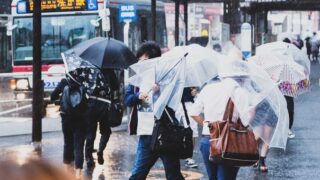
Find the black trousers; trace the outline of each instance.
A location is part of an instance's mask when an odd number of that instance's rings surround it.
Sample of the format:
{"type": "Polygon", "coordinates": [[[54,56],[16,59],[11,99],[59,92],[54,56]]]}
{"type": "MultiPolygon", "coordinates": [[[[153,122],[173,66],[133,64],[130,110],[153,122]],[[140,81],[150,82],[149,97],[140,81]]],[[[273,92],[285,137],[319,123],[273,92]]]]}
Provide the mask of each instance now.
{"type": "Polygon", "coordinates": [[[110,137],[111,133],[111,128],[108,126],[107,121],[107,117],[105,113],[103,113],[107,107],[105,103],[100,101],[89,99],[88,101],[88,105],[86,114],[86,118],[87,128],[86,137],[85,154],[86,160],[89,160],[93,158],[92,155],[94,147],[94,142],[96,137],[98,122],[99,124],[99,130],[101,135],[98,152],[103,152],[106,147],[110,137]]]}
{"type": "Polygon", "coordinates": [[[287,96],[285,96],[286,101],[287,103],[287,107],[289,115],[289,129],[291,129],[293,125],[294,119],[294,101],[293,97],[287,96]]]}
{"type": "Polygon", "coordinates": [[[75,168],[79,169],[83,169],[84,153],[83,155],[85,136],[86,129],[85,126],[85,120],[80,117],[75,116],[73,115],[69,115],[61,114],[62,122],[62,130],[64,138],[63,160],[64,164],[71,164],[74,160],[75,164],[75,168]]]}

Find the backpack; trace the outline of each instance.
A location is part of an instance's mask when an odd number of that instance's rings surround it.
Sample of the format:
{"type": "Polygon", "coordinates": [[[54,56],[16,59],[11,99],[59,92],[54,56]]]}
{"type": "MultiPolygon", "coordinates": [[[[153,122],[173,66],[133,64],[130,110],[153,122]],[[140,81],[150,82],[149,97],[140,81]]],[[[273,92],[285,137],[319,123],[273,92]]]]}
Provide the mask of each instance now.
{"type": "Polygon", "coordinates": [[[87,101],[88,98],[85,89],[85,87],[81,85],[79,86],[72,86],[66,85],[68,86],[65,86],[62,94],[61,107],[61,111],[67,114],[82,114],[86,111],[87,101]]]}

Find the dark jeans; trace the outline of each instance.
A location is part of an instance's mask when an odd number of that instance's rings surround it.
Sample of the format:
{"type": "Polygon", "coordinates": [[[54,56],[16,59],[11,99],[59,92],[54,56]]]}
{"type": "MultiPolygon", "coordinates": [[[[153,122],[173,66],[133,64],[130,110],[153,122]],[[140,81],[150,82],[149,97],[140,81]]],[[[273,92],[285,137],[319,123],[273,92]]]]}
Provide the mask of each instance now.
{"type": "Polygon", "coordinates": [[[287,107],[289,115],[289,129],[291,129],[293,125],[294,119],[294,101],[293,97],[287,96],[285,96],[286,101],[287,103],[287,107]]]}
{"type": "Polygon", "coordinates": [[[180,168],[180,161],[178,158],[165,156],[161,155],[157,153],[153,153],[150,148],[151,141],[152,137],[151,135],[144,135],[139,137],[138,147],[137,150],[135,158],[135,163],[133,168],[131,177],[128,179],[133,180],[145,180],[150,170],[159,158],[163,161],[163,164],[165,169],[166,179],[169,180],[182,180],[184,179],[181,173],[180,168]]]}
{"type": "Polygon", "coordinates": [[[200,149],[206,168],[209,180],[236,180],[236,177],[239,170],[239,167],[226,166],[224,165],[213,164],[209,159],[210,151],[209,153],[210,146],[209,137],[205,136],[204,135],[201,139],[200,144],[200,149]]]}
{"type": "Polygon", "coordinates": [[[72,125],[71,119],[69,119],[64,115],[62,113],[61,117],[62,129],[64,141],[63,158],[63,163],[67,164],[71,164],[74,160],[74,153],[73,155],[74,147],[74,138],[73,140],[74,129],[72,125]]]}
{"type": "Polygon", "coordinates": [[[79,169],[83,169],[84,153],[83,155],[85,136],[85,130],[86,132],[85,124],[84,120],[80,117],[78,117],[70,115],[61,114],[62,122],[62,129],[64,137],[64,142],[63,163],[70,164],[74,159],[75,163],[75,168],[79,169]]]}
{"type": "Polygon", "coordinates": [[[86,160],[94,159],[92,155],[94,147],[94,143],[96,136],[98,121],[99,123],[99,128],[101,136],[101,139],[100,139],[98,152],[103,152],[109,140],[111,133],[111,129],[107,124],[107,117],[102,117],[101,115],[103,111],[104,111],[106,107],[104,103],[99,101],[93,100],[89,100],[87,109],[86,118],[87,127],[86,138],[85,154],[86,160]]]}

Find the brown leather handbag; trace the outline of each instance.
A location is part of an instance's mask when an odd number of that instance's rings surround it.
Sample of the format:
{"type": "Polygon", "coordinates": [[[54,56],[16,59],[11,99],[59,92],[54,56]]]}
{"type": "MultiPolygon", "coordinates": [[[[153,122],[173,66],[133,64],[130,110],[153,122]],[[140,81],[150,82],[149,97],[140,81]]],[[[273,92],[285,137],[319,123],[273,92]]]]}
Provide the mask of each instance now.
{"type": "Polygon", "coordinates": [[[210,156],[209,158],[213,163],[229,165],[230,166],[250,166],[254,164],[259,160],[259,156],[258,145],[253,133],[249,128],[244,126],[241,122],[240,117],[236,122],[232,122],[232,118],[234,106],[234,104],[231,99],[229,99],[226,108],[222,121],[213,122],[209,124],[210,134],[210,156]]]}

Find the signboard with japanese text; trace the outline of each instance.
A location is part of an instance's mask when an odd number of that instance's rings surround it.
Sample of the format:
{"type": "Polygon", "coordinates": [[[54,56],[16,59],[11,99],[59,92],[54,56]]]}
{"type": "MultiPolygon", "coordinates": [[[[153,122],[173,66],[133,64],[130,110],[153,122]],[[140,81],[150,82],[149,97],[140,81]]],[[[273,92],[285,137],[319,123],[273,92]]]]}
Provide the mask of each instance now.
{"type": "MultiPolygon", "coordinates": [[[[96,10],[98,9],[98,5],[97,0],[41,0],[41,6],[42,12],[53,12],[72,11],[89,11],[96,10]]],[[[34,0],[25,0],[27,1],[22,1],[18,2],[17,7],[18,5],[17,11],[21,13],[32,13],[34,9],[34,0]],[[25,11],[21,11],[21,7],[25,7],[25,11]]]]}

